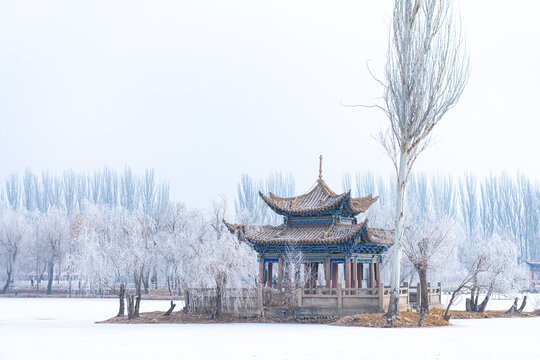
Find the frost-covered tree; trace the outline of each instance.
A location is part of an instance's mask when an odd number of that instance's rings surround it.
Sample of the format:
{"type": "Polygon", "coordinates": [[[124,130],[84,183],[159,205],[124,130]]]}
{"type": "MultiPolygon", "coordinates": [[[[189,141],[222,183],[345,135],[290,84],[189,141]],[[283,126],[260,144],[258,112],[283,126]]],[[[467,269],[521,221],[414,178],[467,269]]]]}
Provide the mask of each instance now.
{"type": "Polygon", "coordinates": [[[407,258],[413,266],[417,273],[420,281],[420,293],[418,293],[421,317],[419,324],[420,327],[425,316],[429,311],[428,272],[445,266],[445,261],[449,256],[456,237],[455,231],[456,225],[451,219],[440,214],[436,214],[432,209],[428,208],[424,209],[420,206],[412,213],[414,218],[406,222],[406,228],[404,234],[403,251],[407,258]]]}
{"type": "Polygon", "coordinates": [[[516,261],[518,252],[516,246],[510,241],[504,239],[497,235],[495,235],[490,238],[479,242],[476,246],[476,252],[478,257],[483,259],[483,265],[486,270],[479,272],[471,292],[471,297],[467,303],[467,310],[472,311],[483,312],[486,308],[488,302],[494,292],[505,294],[514,294],[527,286],[527,272],[525,268],[516,261]],[[480,290],[484,290],[486,293],[481,303],[479,303],[480,290]]]}
{"type": "Polygon", "coordinates": [[[16,210],[19,208],[21,201],[21,183],[18,174],[13,174],[6,180],[5,187],[5,192],[9,205],[12,210],[16,210]]]}
{"type": "Polygon", "coordinates": [[[226,210],[226,201],[222,198],[215,201],[205,224],[206,230],[201,242],[199,250],[203,276],[202,278],[206,278],[207,284],[216,288],[216,297],[212,314],[212,318],[219,319],[221,315],[222,308],[228,302],[226,288],[242,288],[246,289],[255,287],[256,281],[256,254],[247,244],[239,242],[239,240],[228,231],[223,222],[224,217],[226,210]]]}
{"type": "Polygon", "coordinates": [[[237,185],[237,194],[235,204],[235,208],[238,220],[246,224],[253,224],[259,221],[263,221],[262,217],[263,208],[261,205],[261,200],[259,195],[259,191],[264,186],[260,182],[256,182],[252,177],[247,174],[242,174],[239,182],[237,185]]]}
{"type": "Polygon", "coordinates": [[[127,309],[129,318],[138,317],[142,295],[142,287],[143,277],[153,250],[154,243],[155,227],[151,218],[141,213],[132,213],[122,208],[113,208],[103,205],[88,205],[82,215],[83,226],[79,236],[79,245],[83,247],[82,253],[83,268],[87,268],[87,275],[91,274],[91,281],[116,292],[120,299],[120,307],[118,315],[124,315],[124,298],[127,298],[128,304],[127,309]],[[133,285],[133,294],[128,287],[128,283],[133,285]],[[102,271],[108,271],[108,275],[102,271]],[[97,268],[93,267],[94,263],[97,268]]]}
{"type": "Polygon", "coordinates": [[[16,263],[26,240],[28,235],[28,225],[22,213],[20,212],[8,209],[0,213],[0,260],[5,270],[6,276],[6,281],[1,292],[5,293],[13,280],[16,263]]]}
{"type": "Polygon", "coordinates": [[[448,110],[456,104],[465,87],[468,76],[468,58],[463,47],[463,42],[453,13],[451,1],[431,0],[395,0],[385,75],[385,81],[380,83],[384,86],[384,106],[379,106],[386,114],[390,122],[390,128],[386,135],[381,135],[380,141],[393,162],[396,172],[395,231],[393,267],[391,283],[391,298],[387,316],[391,319],[398,314],[398,310],[402,239],[404,227],[404,213],[405,191],[409,173],[418,155],[426,149],[433,129],[448,110]]]}
{"type": "Polygon", "coordinates": [[[54,271],[55,265],[59,265],[65,254],[65,249],[69,236],[69,229],[70,225],[67,217],[65,213],[58,209],[54,209],[49,211],[39,219],[38,228],[38,238],[42,244],[43,257],[46,261],[47,277],[47,294],[52,294],[52,285],[54,277],[54,271]]]}
{"type": "Polygon", "coordinates": [[[237,220],[245,224],[270,224],[277,225],[282,223],[282,217],[271,210],[261,199],[259,194],[263,192],[268,193],[273,193],[283,197],[289,197],[294,196],[295,188],[294,178],[290,175],[284,175],[279,172],[269,174],[264,180],[256,180],[247,174],[243,174],[240,181],[237,185],[237,194],[235,202],[235,207],[237,220]]]}
{"type": "Polygon", "coordinates": [[[125,309],[125,292],[131,276],[126,270],[129,254],[129,242],[126,235],[125,226],[129,224],[128,213],[120,209],[112,209],[92,204],[86,204],[81,215],[82,223],[77,238],[79,267],[83,273],[83,277],[90,289],[96,289],[100,292],[103,287],[118,294],[120,303],[118,316],[124,315],[125,309]]]}

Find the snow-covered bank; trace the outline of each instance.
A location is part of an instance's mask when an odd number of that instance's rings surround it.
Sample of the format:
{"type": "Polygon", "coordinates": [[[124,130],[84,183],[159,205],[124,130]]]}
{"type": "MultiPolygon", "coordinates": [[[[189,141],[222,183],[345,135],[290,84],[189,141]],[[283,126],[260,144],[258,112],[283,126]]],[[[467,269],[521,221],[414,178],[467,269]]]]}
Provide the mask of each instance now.
{"type": "MultiPolygon", "coordinates": [[[[156,325],[125,325],[95,324],[94,321],[105,319],[115,313],[117,303],[112,299],[26,299],[0,298],[0,359],[110,359],[114,358],[235,359],[328,359],[349,356],[368,359],[398,357],[402,359],[447,359],[466,358],[477,359],[540,358],[540,353],[536,347],[540,318],[489,319],[481,320],[454,320],[455,326],[438,328],[401,329],[348,328],[323,325],[271,324],[156,325]]],[[[142,301],[142,311],[167,310],[168,301],[142,301]]]]}

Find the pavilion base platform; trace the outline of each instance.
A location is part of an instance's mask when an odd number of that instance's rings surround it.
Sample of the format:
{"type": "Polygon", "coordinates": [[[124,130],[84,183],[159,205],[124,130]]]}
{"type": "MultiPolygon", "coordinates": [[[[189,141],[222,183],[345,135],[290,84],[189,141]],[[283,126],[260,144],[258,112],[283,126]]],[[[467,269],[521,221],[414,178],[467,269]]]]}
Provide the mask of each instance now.
{"type": "MultiPolygon", "coordinates": [[[[335,288],[329,289],[325,287],[311,288],[298,287],[287,292],[279,292],[274,289],[260,286],[259,288],[250,290],[228,289],[231,293],[226,295],[227,301],[223,302],[222,313],[242,317],[260,317],[272,319],[301,318],[319,318],[340,316],[363,313],[387,312],[390,296],[390,287],[381,285],[373,288],[344,288],[339,282],[335,288]]],[[[212,289],[191,289],[190,294],[190,311],[197,313],[208,313],[215,306],[214,293],[212,289]]],[[[418,297],[419,286],[410,287],[406,282],[400,289],[399,311],[407,311],[416,306],[415,302],[418,297]]],[[[439,282],[438,286],[429,286],[430,307],[441,307],[441,286],[439,282]]]]}

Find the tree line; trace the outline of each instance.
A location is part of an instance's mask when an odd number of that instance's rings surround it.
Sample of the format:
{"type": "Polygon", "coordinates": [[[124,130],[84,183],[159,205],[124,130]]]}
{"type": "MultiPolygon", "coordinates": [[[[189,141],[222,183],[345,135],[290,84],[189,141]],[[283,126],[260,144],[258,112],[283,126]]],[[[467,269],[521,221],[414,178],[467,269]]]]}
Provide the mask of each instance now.
{"type": "Polygon", "coordinates": [[[87,174],[77,174],[71,171],[56,177],[44,171],[40,177],[27,170],[22,177],[15,173],[6,180],[0,216],[0,245],[2,266],[5,270],[3,292],[7,291],[17,277],[30,280],[37,291],[45,278],[47,294],[53,293],[53,280],[63,278],[64,290],[102,294],[106,292],[119,295],[119,316],[126,312],[130,318],[138,315],[142,293],[147,293],[152,287],[165,286],[170,294],[179,293],[186,294],[190,288],[201,287],[223,288],[228,287],[256,287],[256,254],[246,244],[240,243],[231,235],[222,222],[226,211],[226,200],[218,197],[209,210],[190,209],[181,203],[169,200],[169,184],[157,181],[151,168],[138,176],[128,168],[119,174],[107,167],[87,174]]]}
{"type": "MultiPolygon", "coordinates": [[[[117,294],[120,300],[119,313],[137,314],[142,293],[158,287],[166,288],[169,294],[185,292],[194,287],[255,287],[257,275],[256,253],[245,244],[240,243],[225,229],[222,219],[226,217],[227,201],[219,197],[207,211],[190,208],[169,198],[169,184],[156,180],[152,169],[136,175],[127,167],[121,173],[105,168],[86,174],[77,174],[71,171],[55,176],[45,172],[38,176],[27,170],[22,176],[12,175],[5,182],[0,213],[0,251],[5,293],[16,278],[30,278],[37,290],[46,279],[46,291],[52,293],[54,280],[63,277],[65,290],[101,294],[105,292],[117,294]]],[[[507,293],[519,290],[526,286],[526,275],[520,260],[539,257],[539,212],[540,190],[537,183],[520,174],[514,176],[504,173],[480,177],[470,174],[456,176],[412,174],[407,195],[404,241],[404,257],[400,281],[441,281],[455,288],[474,266],[476,274],[466,288],[473,291],[472,307],[482,308],[477,294],[507,293]]],[[[294,177],[275,172],[259,180],[246,174],[239,179],[234,205],[236,221],[249,224],[280,224],[284,220],[269,209],[259,197],[259,191],[276,193],[281,196],[293,196],[295,192],[294,177]]],[[[392,229],[394,188],[391,177],[364,172],[355,175],[345,174],[342,179],[343,192],[353,188],[354,196],[364,196],[370,193],[380,198],[366,213],[371,227],[392,229]]],[[[389,266],[383,266],[383,278],[389,278],[389,266]]]]}

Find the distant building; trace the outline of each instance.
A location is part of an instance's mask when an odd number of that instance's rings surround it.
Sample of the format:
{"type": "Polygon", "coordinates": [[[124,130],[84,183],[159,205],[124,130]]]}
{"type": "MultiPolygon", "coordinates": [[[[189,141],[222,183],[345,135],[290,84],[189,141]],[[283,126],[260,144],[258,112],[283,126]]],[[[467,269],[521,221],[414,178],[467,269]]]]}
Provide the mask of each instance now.
{"type": "Polygon", "coordinates": [[[529,266],[531,273],[531,278],[530,287],[532,288],[536,288],[540,287],[540,259],[536,260],[525,260],[524,262],[529,266]]]}

